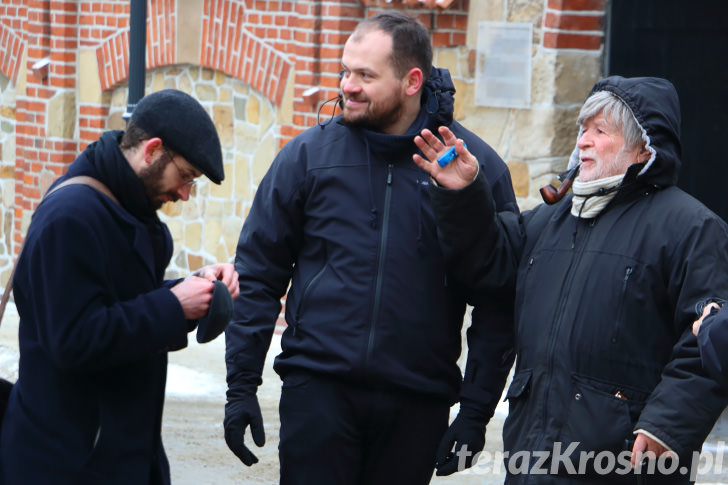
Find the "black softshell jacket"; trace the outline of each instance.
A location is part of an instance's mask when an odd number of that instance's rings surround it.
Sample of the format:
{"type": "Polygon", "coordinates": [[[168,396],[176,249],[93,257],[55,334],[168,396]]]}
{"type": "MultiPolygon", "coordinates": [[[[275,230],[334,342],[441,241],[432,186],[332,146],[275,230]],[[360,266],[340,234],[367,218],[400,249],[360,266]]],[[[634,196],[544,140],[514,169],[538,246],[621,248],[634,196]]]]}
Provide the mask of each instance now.
{"type": "Polygon", "coordinates": [[[353,385],[418,392],[452,403],[462,397],[493,413],[509,370],[511,307],[491,299],[475,310],[469,336],[469,349],[477,348],[461,392],[462,376],[456,362],[461,351],[461,332],[466,301],[461,290],[447,280],[428,191],[429,175],[411,161],[417,148],[413,140],[423,127],[433,130],[445,123],[478,154],[500,210],[518,211],[507,167],[492,148],[452,119],[454,87],[446,70],[435,69],[427,84],[419,117],[405,136],[388,135],[350,127],[338,116],[326,125],[312,127],[293,139],[281,150],[260,185],[240,235],[235,264],[240,277],[241,295],[236,301],[233,319],[226,331],[229,394],[255,392],[281,306],[280,298],[287,293],[285,315],[288,326],[282,337],[282,353],[276,357],[274,368],[281,376],[300,370],[343,379],[353,385]]]}
{"type": "MultiPolygon", "coordinates": [[[[577,473],[569,475],[569,465],[545,463],[549,476],[522,473],[524,465],[510,461],[508,483],[565,483],[578,479],[593,483],[637,483],[634,475],[595,474],[593,465],[586,465],[585,474],[578,475],[578,457],[582,451],[619,453],[631,447],[635,429],[647,430],[685,459],[700,447],[726,403],[726,397],[702,369],[696,339],[691,332],[696,302],[712,295],[728,294],[728,236],[725,223],[696,200],[675,186],[680,162],[678,97],[672,85],[663,80],[610,77],[597,84],[594,89],[612,91],[628,104],[645,134],[652,157],[648,162],[631,166],[616,197],[593,219],[578,219],[571,214],[571,195],[553,206],[541,205],[520,215],[497,213],[482,177],[460,191],[431,188],[444,250],[453,275],[470,289],[472,300],[495,289],[510,288],[516,294],[516,370],[507,394],[510,411],[504,427],[504,447],[512,458],[518,451],[553,451],[558,442],[562,453],[573,443],[572,463],[577,473]]],[[[623,457],[612,470],[624,469],[630,459],[623,457]]],[[[675,483],[689,480],[678,472],[675,483]]],[[[667,477],[654,483],[668,483],[667,477]]]]}

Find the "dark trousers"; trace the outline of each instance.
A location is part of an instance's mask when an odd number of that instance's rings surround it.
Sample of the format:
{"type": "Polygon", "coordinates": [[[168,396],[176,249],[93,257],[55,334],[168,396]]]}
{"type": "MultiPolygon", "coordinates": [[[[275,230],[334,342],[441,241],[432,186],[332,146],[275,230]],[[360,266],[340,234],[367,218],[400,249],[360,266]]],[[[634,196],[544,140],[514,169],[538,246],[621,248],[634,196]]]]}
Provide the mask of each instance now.
{"type": "Polygon", "coordinates": [[[388,390],[375,390],[349,385],[342,381],[305,373],[295,373],[284,378],[279,410],[281,423],[279,449],[281,485],[303,484],[328,485],[416,485],[429,483],[434,469],[437,446],[448,425],[449,415],[449,403],[419,394],[388,390]]]}

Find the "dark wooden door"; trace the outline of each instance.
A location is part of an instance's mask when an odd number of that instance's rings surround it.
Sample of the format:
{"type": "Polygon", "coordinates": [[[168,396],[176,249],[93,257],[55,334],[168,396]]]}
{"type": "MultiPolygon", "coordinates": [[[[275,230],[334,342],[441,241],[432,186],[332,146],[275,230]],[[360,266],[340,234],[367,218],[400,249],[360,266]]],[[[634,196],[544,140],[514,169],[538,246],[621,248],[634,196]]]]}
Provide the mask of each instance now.
{"type": "Polygon", "coordinates": [[[728,221],[728,0],[611,0],[608,8],[605,47],[605,72],[625,76],[655,76],[667,78],[676,86],[681,100],[682,123],[681,138],[683,153],[678,185],[701,201],[724,219],[728,221]]]}

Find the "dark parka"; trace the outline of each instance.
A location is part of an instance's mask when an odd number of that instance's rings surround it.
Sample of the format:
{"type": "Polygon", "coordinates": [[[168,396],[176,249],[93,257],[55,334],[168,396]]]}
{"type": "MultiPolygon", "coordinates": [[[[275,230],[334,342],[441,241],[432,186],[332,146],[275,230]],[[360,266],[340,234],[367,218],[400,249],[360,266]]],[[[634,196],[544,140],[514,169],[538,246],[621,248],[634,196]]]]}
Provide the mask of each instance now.
{"type": "Polygon", "coordinates": [[[104,182],[120,200],[120,205],[88,186],[74,185],[62,188],[48,197],[35,212],[15,275],[14,296],[20,317],[19,336],[20,353],[19,374],[3,424],[0,463],[6,484],[169,484],[169,466],[160,440],[168,352],[187,345],[187,325],[181,305],[162,278],[173,248],[170,234],[148,203],[141,183],[117,146],[121,132],[108,132],[70,164],[67,176],[90,175],[104,182]]]}
{"type": "MultiPolygon", "coordinates": [[[[447,281],[428,192],[428,175],[414,164],[412,156],[417,150],[412,139],[423,129],[446,124],[478,154],[500,209],[517,211],[508,169],[498,155],[479,138],[452,119],[454,87],[446,70],[435,70],[426,86],[420,115],[405,136],[393,136],[352,128],[337,117],[327,124],[310,128],[285,145],[262,180],[240,235],[235,266],[240,276],[241,292],[236,302],[233,320],[226,330],[229,395],[255,392],[281,305],[280,300],[287,290],[285,317],[288,325],[282,337],[282,352],[275,360],[275,369],[282,376],[295,369],[346,378],[350,384],[415,391],[452,403],[458,399],[462,377],[456,362],[461,351],[461,330],[465,307],[463,295],[447,281]]],[[[475,311],[474,320],[492,320],[491,325],[506,330],[470,339],[483,359],[476,359],[463,392],[492,411],[497,403],[510,363],[510,303],[496,309],[475,311]]]]}
{"type": "MultiPolygon", "coordinates": [[[[510,409],[503,433],[505,451],[512,457],[519,451],[551,451],[559,441],[562,453],[574,442],[580,442],[570,457],[577,472],[580,451],[612,451],[615,455],[630,447],[634,429],[645,429],[687,460],[691,452],[699,449],[726,403],[726,398],[702,370],[696,340],[691,331],[696,302],[710,296],[727,294],[728,235],[724,222],[694,199],[675,186],[680,162],[678,98],[673,86],[664,80],[611,77],[598,83],[592,91],[611,90],[628,104],[646,137],[652,158],[647,162],[629,167],[617,196],[595,219],[580,219],[571,214],[571,196],[552,206],[541,205],[520,215],[498,213],[482,177],[460,191],[433,189],[433,198],[445,252],[453,274],[470,289],[473,301],[496,288],[512,288],[516,295],[516,371],[507,393],[510,409]]],[[[508,483],[565,483],[569,478],[509,473],[508,483]]],[[[588,476],[590,482],[618,483],[635,481],[635,475],[620,476],[588,476]]],[[[507,462],[510,471],[523,471],[523,454],[507,462]]],[[[623,457],[612,470],[629,469],[629,457],[623,457]]],[[[562,464],[553,466],[561,473],[570,471],[562,464]]],[[[664,476],[655,483],[668,483],[664,476]]],[[[548,461],[542,468],[552,471],[548,461]]]]}

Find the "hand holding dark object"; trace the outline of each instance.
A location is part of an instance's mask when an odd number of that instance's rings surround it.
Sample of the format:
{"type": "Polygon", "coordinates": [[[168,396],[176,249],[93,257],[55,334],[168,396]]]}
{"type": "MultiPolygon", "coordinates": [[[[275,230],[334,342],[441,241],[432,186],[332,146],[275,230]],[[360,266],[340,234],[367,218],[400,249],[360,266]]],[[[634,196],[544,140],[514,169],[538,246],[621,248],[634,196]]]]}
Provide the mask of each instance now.
{"type": "Polygon", "coordinates": [[[210,306],[207,314],[198,320],[196,338],[199,343],[206,343],[218,337],[225,329],[231,320],[233,308],[233,301],[230,293],[225,283],[219,280],[215,280],[210,306]]]}
{"type": "Polygon", "coordinates": [[[436,460],[436,476],[446,476],[471,467],[477,454],[483,450],[485,443],[485,429],[488,420],[480,412],[461,405],[461,409],[456,418],[444,434],[437,451],[436,460]]]}
{"type": "Polygon", "coordinates": [[[708,318],[718,313],[725,302],[725,300],[710,299],[699,302],[696,306],[696,312],[701,317],[693,322],[692,331],[696,337],[704,321],[708,318]]]}
{"type": "Polygon", "coordinates": [[[265,436],[259,403],[255,394],[245,394],[232,396],[228,390],[228,400],[225,407],[224,428],[224,434],[226,442],[229,448],[246,466],[250,466],[258,462],[258,458],[245,446],[244,441],[245,429],[249,426],[254,443],[261,448],[265,443],[265,436]]]}

